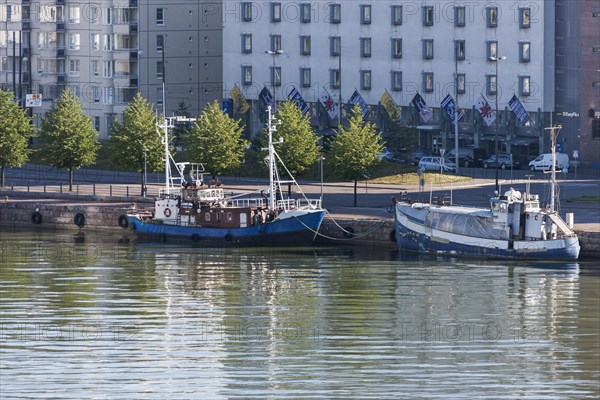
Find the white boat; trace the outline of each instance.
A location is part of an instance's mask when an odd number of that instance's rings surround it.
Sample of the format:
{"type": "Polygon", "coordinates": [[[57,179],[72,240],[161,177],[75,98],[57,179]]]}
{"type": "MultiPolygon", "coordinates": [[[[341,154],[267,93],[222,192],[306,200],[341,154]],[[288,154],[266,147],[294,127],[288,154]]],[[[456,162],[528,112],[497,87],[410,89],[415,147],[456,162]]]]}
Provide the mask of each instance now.
{"type": "MultiPolygon", "coordinates": [[[[431,254],[474,257],[517,259],[574,260],[578,258],[580,250],[579,238],[554,209],[556,189],[555,170],[551,169],[551,202],[549,208],[541,208],[538,195],[527,193],[522,194],[512,188],[501,196],[497,196],[491,199],[489,208],[482,208],[439,205],[401,201],[397,203],[395,208],[396,228],[396,240],[400,250],[431,254]]],[[[555,131],[561,127],[552,127],[551,132],[551,143],[554,150],[555,138],[555,131]]]]}

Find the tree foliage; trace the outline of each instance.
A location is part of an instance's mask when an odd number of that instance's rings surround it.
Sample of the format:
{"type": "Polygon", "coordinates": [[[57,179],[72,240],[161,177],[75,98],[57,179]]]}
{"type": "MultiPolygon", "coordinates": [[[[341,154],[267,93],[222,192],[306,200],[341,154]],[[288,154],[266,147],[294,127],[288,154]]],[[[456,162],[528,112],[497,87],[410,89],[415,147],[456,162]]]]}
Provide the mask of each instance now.
{"type": "Polygon", "coordinates": [[[50,111],[42,118],[41,127],[41,138],[42,142],[41,153],[42,157],[48,164],[57,168],[65,168],[69,170],[69,190],[72,190],[73,178],[73,170],[91,165],[95,162],[99,145],[96,131],[93,126],[91,118],[84,114],[83,109],[76,96],[70,89],[65,89],[50,111]]]}
{"type": "Polygon", "coordinates": [[[30,152],[28,145],[28,141],[32,133],[31,118],[26,116],[26,110],[22,108],[13,100],[14,96],[12,92],[6,91],[0,89],[0,128],[0,166],[1,172],[0,185],[2,188],[5,184],[5,167],[21,167],[28,159],[30,152]]]}
{"type": "MultiPolygon", "coordinates": [[[[295,175],[300,174],[308,168],[316,163],[319,157],[319,148],[317,144],[317,138],[310,125],[310,120],[308,115],[302,115],[301,110],[290,100],[278,104],[278,109],[275,117],[275,121],[282,121],[277,126],[276,130],[273,134],[273,141],[276,142],[282,137],[283,142],[276,145],[276,151],[285,165],[291,173],[295,175]]],[[[266,146],[268,140],[266,130],[263,141],[266,146]]]]}
{"type": "Polygon", "coordinates": [[[132,101],[123,112],[123,122],[115,121],[109,141],[113,150],[112,155],[115,164],[123,168],[136,170],[143,173],[144,167],[144,161],[146,161],[146,168],[151,171],[158,171],[163,170],[164,154],[164,146],[161,132],[157,132],[155,112],[153,106],[138,92],[132,101]],[[146,158],[143,156],[147,148],[146,158]]]}
{"type": "Polygon", "coordinates": [[[377,132],[374,124],[368,123],[364,123],[361,110],[359,106],[355,105],[352,110],[349,119],[349,124],[348,128],[340,128],[332,142],[330,154],[328,158],[328,164],[333,167],[337,175],[343,179],[354,180],[354,206],[357,205],[356,193],[358,180],[365,174],[382,160],[377,155],[383,152],[384,146],[380,143],[381,135],[377,132]]]}
{"type": "Polygon", "coordinates": [[[241,139],[243,129],[239,120],[235,120],[223,113],[217,100],[205,107],[199,120],[195,122],[193,128],[188,133],[185,140],[186,156],[190,162],[201,162],[214,176],[219,175],[239,167],[241,163],[247,143],[241,139]]]}

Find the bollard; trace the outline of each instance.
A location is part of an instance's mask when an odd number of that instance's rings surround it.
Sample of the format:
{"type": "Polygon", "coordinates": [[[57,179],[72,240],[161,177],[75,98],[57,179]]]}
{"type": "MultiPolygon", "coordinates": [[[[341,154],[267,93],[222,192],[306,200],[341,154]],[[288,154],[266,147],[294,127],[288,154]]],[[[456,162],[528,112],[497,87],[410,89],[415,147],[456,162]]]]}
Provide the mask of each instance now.
{"type": "Polygon", "coordinates": [[[79,184],[77,184],[76,187],[76,194],[78,197],[79,193],[79,184]]]}
{"type": "Polygon", "coordinates": [[[46,183],[44,183],[43,190],[45,194],[46,192],[46,183]]]}
{"type": "Polygon", "coordinates": [[[112,197],[112,185],[113,184],[109,185],[109,196],[112,197]]]}
{"type": "Polygon", "coordinates": [[[28,180],[27,182],[27,192],[31,191],[30,190],[30,184],[28,180]]]}
{"type": "Polygon", "coordinates": [[[95,197],[96,193],[96,185],[94,182],[93,187],[93,194],[95,197]]]}
{"type": "Polygon", "coordinates": [[[129,186],[126,186],[126,197],[129,197],[129,186]]]}
{"type": "Polygon", "coordinates": [[[62,195],[63,192],[62,181],[60,184],[60,192],[62,195]]]}

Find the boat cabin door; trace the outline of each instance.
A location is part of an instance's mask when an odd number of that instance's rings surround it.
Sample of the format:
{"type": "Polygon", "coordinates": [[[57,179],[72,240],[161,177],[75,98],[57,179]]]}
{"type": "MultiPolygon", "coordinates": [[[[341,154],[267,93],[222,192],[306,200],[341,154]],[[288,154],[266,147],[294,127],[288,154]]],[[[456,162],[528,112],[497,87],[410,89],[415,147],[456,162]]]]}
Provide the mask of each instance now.
{"type": "Polygon", "coordinates": [[[240,212],[240,227],[242,228],[246,228],[248,226],[247,223],[247,214],[242,212],[241,214],[240,212]]]}

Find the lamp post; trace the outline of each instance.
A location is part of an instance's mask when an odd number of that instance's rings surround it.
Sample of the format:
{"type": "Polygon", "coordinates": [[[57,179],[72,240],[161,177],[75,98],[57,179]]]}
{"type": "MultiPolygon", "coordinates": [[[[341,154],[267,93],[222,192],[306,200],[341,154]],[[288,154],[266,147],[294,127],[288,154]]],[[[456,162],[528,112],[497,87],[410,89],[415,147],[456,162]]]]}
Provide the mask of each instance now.
{"type": "Polygon", "coordinates": [[[271,86],[273,98],[273,115],[276,111],[276,104],[275,83],[275,59],[277,55],[283,54],[283,52],[280,48],[279,50],[266,50],[265,53],[271,55],[272,57],[272,61],[271,82],[271,86]]]}
{"type": "Polygon", "coordinates": [[[342,74],[341,76],[342,69],[341,71],[342,66],[341,59],[342,55],[341,53],[342,49],[341,44],[341,36],[340,39],[338,58],[338,65],[339,83],[338,114],[338,129],[342,128],[341,127],[342,102],[342,74]]]}
{"type": "Polygon", "coordinates": [[[498,154],[498,134],[499,124],[498,101],[499,94],[498,75],[498,62],[501,60],[506,60],[506,56],[496,56],[494,57],[490,57],[489,59],[495,62],[495,99],[496,124],[496,128],[494,133],[495,151],[495,190],[496,194],[499,194],[499,187],[498,154]]]}
{"type": "Polygon", "coordinates": [[[145,148],[143,151],[144,155],[144,172],[143,181],[142,194],[145,199],[147,192],[147,154],[149,150],[150,149],[145,148]]]}

